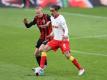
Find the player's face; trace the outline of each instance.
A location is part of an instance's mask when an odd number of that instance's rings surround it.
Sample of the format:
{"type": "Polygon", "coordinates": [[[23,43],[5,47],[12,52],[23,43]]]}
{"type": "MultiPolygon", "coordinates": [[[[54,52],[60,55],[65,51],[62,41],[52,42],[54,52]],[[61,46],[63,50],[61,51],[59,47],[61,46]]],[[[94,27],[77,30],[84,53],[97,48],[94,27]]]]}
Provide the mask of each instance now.
{"type": "Polygon", "coordinates": [[[42,11],[40,10],[36,10],[36,14],[38,17],[42,17],[43,15],[42,11]]]}
{"type": "Polygon", "coordinates": [[[56,12],[54,8],[50,8],[50,11],[53,16],[54,14],[55,16],[56,12]]]}

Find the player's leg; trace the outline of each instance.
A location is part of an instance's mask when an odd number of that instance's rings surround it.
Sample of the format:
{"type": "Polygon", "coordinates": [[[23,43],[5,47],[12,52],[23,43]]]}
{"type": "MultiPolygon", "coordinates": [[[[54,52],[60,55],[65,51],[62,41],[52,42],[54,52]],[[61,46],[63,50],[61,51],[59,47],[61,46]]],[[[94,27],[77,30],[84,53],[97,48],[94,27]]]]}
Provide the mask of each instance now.
{"type": "Polygon", "coordinates": [[[42,76],[44,74],[44,70],[46,59],[46,55],[47,57],[46,53],[47,51],[51,49],[51,48],[46,45],[47,46],[44,46],[43,50],[40,52],[42,52],[41,56],[40,67],[35,68],[34,74],[35,72],[36,74],[36,76],[40,76],[42,71],[42,76]]]}
{"type": "Polygon", "coordinates": [[[34,55],[37,61],[38,65],[40,65],[40,62],[41,56],[38,48],[35,48],[34,55]]]}
{"type": "Polygon", "coordinates": [[[39,66],[40,66],[41,55],[39,49],[43,41],[39,39],[37,42],[36,47],[34,54],[35,57],[39,66]]]}
{"type": "Polygon", "coordinates": [[[45,45],[42,51],[41,57],[40,66],[42,69],[45,67],[45,63],[46,63],[47,56],[46,51],[47,53],[50,49],[51,51],[51,47],[47,45],[45,45]]]}
{"type": "Polygon", "coordinates": [[[54,40],[50,40],[52,41],[48,42],[44,48],[44,50],[42,52],[40,65],[41,68],[44,68],[44,64],[46,59],[46,55],[47,57],[46,52],[48,52],[50,50],[57,50],[58,47],[57,46],[58,42],[54,40]]]}
{"type": "MultiPolygon", "coordinates": [[[[45,48],[45,46],[48,42],[48,40],[44,40],[46,41],[43,41],[39,49],[40,52],[42,53],[42,52],[45,48]]],[[[47,57],[46,55],[45,67],[47,66],[47,57]]]]}
{"type": "MultiPolygon", "coordinates": [[[[43,51],[46,44],[42,44],[39,49],[39,50],[41,54],[42,55],[42,51],[43,51]]],[[[47,55],[46,57],[45,65],[44,70],[46,68],[47,64],[47,55]]],[[[41,57],[42,57],[42,56],[41,56],[41,57]]]]}
{"type": "Polygon", "coordinates": [[[72,63],[76,66],[78,70],[82,69],[81,65],[78,63],[77,59],[73,57],[70,53],[70,51],[68,51],[64,52],[64,53],[67,58],[68,59],[72,61],[72,63]]]}
{"type": "Polygon", "coordinates": [[[84,73],[84,69],[82,68],[77,59],[72,56],[70,52],[70,48],[69,41],[65,41],[67,42],[63,42],[60,47],[63,53],[65,54],[66,58],[70,60],[71,62],[72,60],[72,62],[76,67],[79,71],[79,75],[82,75],[84,73]]]}
{"type": "Polygon", "coordinates": [[[68,51],[64,53],[68,60],[69,58],[70,62],[71,60],[72,62],[76,67],[79,71],[78,75],[82,75],[84,72],[85,71],[83,67],[81,67],[81,66],[76,58],[73,57],[70,53],[70,51],[68,51]]]}

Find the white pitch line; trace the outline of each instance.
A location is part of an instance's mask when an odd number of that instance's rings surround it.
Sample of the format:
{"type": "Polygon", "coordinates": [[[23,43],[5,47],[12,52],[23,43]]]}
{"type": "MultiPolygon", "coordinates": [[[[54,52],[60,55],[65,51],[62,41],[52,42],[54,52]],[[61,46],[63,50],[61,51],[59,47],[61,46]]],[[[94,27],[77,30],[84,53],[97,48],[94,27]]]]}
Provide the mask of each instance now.
{"type": "MultiPolygon", "coordinates": [[[[98,18],[107,19],[107,17],[100,16],[90,15],[82,14],[78,13],[74,13],[62,12],[63,14],[75,16],[85,17],[94,18],[98,18]]],[[[99,35],[89,36],[78,37],[72,38],[69,39],[75,39],[88,38],[98,38],[107,37],[107,34],[103,35],[99,35]]]]}
{"type": "Polygon", "coordinates": [[[62,12],[63,14],[68,15],[75,16],[84,17],[88,18],[86,17],[91,18],[96,18],[103,19],[107,19],[107,17],[100,16],[90,15],[78,13],[72,13],[66,12],[62,12]]]}
{"type": "MultiPolygon", "coordinates": [[[[63,14],[68,15],[77,16],[84,17],[88,18],[86,17],[91,18],[97,18],[102,19],[100,18],[104,19],[107,19],[107,17],[100,16],[90,15],[83,14],[77,13],[72,13],[66,12],[62,12],[63,14]]],[[[89,36],[78,37],[72,38],[69,39],[75,39],[88,38],[98,38],[107,37],[107,34],[103,35],[99,35],[89,36]]]]}
{"type": "Polygon", "coordinates": [[[106,54],[96,53],[84,52],[83,51],[71,50],[71,52],[83,54],[87,55],[91,55],[100,56],[107,57],[107,55],[106,54]]]}
{"type": "Polygon", "coordinates": [[[100,38],[107,37],[107,34],[103,35],[96,35],[90,36],[92,35],[88,36],[76,37],[72,38],[71,36],[70,39],[80,39],[85,38],[83,39],[92,38],[100,38]]]}
{"type": "MultiPolygon", "coordinates": [[[[89,18],[94,18],[103,19],[107,19],[106,15],[104,18],[104,16],[100,16],[90,15],[86,14],[76,13],[64,12],[62,12],[60,13],[70,16],[68,15],[72,16],[76,16],[89,18]]],[[[51,11],[46,10],[45,11],[49,13],[51,11]]]]}

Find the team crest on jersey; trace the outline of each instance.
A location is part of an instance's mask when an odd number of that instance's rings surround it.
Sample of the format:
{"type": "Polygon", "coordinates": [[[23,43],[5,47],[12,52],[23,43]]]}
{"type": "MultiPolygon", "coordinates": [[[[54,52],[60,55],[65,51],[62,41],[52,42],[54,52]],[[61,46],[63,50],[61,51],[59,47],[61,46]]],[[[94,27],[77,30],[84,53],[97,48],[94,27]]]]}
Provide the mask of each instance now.
{"type": "Polygon", "coordinates": [[[58,26],[53,26],[53,28],[58,28],[58,26]]]}

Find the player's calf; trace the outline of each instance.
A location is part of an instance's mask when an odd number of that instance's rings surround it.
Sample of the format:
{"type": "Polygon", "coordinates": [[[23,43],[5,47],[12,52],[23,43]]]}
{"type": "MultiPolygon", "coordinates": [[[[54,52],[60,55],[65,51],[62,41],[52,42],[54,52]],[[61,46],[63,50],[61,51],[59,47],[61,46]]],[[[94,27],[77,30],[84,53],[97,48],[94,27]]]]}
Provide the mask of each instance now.
{"type": "Polygon", "coordinates": [[[76,67],[79,71],[78,76],[79,74],[79,76],[84,74],[85,71],[84,68],[83,69],[79,63],[76,58],[75,58],[68,52],[66,53],[65,54],[65,55],[68,59],[72,61],[72,62],[76,67]]]}

